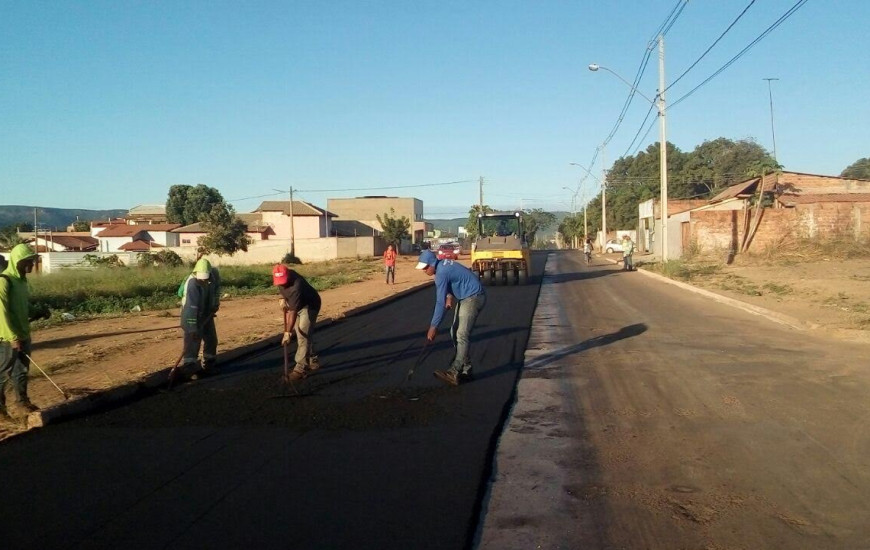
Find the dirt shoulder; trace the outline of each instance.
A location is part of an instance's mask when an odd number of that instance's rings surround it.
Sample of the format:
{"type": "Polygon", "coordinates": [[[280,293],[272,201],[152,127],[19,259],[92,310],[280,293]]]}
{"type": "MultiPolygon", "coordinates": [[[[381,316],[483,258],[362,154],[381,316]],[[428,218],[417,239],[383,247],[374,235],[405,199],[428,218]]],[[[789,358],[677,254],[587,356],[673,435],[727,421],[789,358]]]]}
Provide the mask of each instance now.
{"type": "Polygon", "coordinates": [[[706,272],[694,275],[687,283],[723,296],[775,312],[793,319],[806,330],[819,331],[838,339],[870,343],[870,259],[843,260],[819,259],[810,261],[771,264],[746,262],[730,265],[717,265],[706,272]]]}

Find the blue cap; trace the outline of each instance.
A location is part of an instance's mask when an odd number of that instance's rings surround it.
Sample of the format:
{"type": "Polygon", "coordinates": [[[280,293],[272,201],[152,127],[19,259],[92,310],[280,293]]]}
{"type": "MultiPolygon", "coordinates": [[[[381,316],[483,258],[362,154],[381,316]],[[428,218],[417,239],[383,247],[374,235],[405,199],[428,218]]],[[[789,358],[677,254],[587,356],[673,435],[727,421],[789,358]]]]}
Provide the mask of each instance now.
{"type": "Polygon", "coordinates": [[[435,266],[438,260],[436,254],[429,250],[423,250],[418,258],[418,262],[415,268],[421,270],[426,268],[429,266],[435,266]]]}

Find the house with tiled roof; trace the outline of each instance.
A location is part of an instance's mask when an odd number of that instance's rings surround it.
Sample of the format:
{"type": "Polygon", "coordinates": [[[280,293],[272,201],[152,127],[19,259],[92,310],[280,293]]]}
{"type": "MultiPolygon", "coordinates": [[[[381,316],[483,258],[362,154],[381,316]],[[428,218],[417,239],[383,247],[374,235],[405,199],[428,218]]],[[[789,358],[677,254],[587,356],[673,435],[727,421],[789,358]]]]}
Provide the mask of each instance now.
{"type": "Polygon", "coordinates": [[[262,223],[272,228],[277,239],[288,239],[292,236],[297,239],[324,238],[330,234],[330,222],[335,215],[304,201],[288,201],[263,201],[254,213],[260,214],[262,223]]]}
{"type": "MultiPolygon", "coordinates": [[[[244,213],[236,214],[236,217],[245,223],[246,227],[246,234],[253,242],[264,241],[275,235],[273,228],[263,222],[261,213],[244,213]]],[[[183,248],[188,247],[196,247],[200,238],[207,234],[201,223],[196,223],[176,228],[172,231],[178,235],[179,246],[183,248]]]]}
{"type": "Polygon", "coordinates": [[[49,233],[36,235],[32,241],[37,252],[65,252],[69,251],[84,252],[97,250],[99,244],[99,240],[93,237],[87,232],[67,232],[65,233],[49,233]]]}
{"type": "Polygon", "coordinates": [[[102,252],[138,251],[146,251],[158,247],[178,247],[178,234],[173,232],[181,224],[151,224],[149,225],[111,225],[101,231],[97,236],[100,244],[98,249],[102,252]]]}

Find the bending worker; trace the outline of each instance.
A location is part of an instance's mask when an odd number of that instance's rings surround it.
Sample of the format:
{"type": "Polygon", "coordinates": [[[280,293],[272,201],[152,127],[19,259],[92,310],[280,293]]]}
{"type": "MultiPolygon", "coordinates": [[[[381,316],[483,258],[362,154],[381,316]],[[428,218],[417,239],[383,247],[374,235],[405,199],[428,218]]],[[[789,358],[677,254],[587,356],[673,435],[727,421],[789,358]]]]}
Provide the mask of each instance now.
{"type": "Polygon", "coordinates": [[[287,375],[288,381],[304,379],[309,373],[321,368],[314,348],[313,333],[321,305],[321,299],[316,289],[308,283],[306,279],[293,270],[282,264],[276,264],[273,269],[273,284],[277,286],[279,293],[282,297],[280,302],[282,307],[284,319],[284,332],[281,345],[286,346],[290,344],[291,334],[295,330],[297,341],[297,350],[295,356],[295,368],[287,375]]]}
{"type": "Polygon", "coordinates": [[[206,371],[214,366],[216,360],[218,340],[215,323],[215,316],[220,306],[220,278],[218,270],[212,266],[207,259],[201,258],[196,263],[192,274],[188,277],[183,285],[182,296],[181,326],[184,332],[183,355],[183,363],[187,366],[194,365],[197,361],[202,346],[202,370],[206,371]]]}
{"type": "Polygon", "coordinates": [[[422,270],[428,275],[434,277],[436,292],[434,311],[426,337],[430,343],[434,340],[446,309],[454,309],[454,317],[450,333],[456,352],[448,370],[434,370],[434,375],[451,385],[456,386],[473,378],[472,367],[470,360],[470,337],[476,321],[486,302],[485,290],[477,275],[468,268],[453,260],[438,260],[436,255],[430,250],[424,250],[419,256],[416,268],[422,270]]]}

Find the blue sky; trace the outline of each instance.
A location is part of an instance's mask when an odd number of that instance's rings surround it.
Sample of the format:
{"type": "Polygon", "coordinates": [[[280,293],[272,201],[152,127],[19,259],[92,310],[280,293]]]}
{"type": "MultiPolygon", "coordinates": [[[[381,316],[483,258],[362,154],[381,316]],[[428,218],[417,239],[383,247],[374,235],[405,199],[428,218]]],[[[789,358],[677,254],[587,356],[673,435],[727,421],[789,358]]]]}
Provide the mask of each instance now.
{"type": "MultiPolygon", "coordinates": [[[[598,184],[569,162],[580,163],[600,175],[602,155],[595,152],[614,127],[630,88],[608,72],[587,70],[593,61],[633,81],[650,40],[679,3],[675,0],[491,1],[137,2],[1,2],[0,7],[0,201],[5,204],[66,208],[108,209],[165,202],[171,184],[214,186],[240,213],[254,210],[262,200],[288,198],[274,190],[295,188],[297,197],[325,208],[327,198],[376,194],[422,198],[427,218],[461,217],[478,199],[478,177],[484,177],[484,202],[496,208],[570,209],[575,188],[578,205],[598,192],[598,184]]],[[[689,73],[667,90],[667,139],[685,152],[714,138],[753,139],[772,152],[768,78],[779,78],[772,83],[777,157],[787,170],[836,175],[859,158],[870,156],[870,50],[866,47],[870,3],[863,0],[809,0],[727,69],[680,102],[676,102],[740,52],[800,1],[786,0],[690,0],[665,34],[665,80],[669,87],[751,3],[745,15],[689,73]]],[[[651,105],[637,96],[602,154],[608,163],[639,148],[631,145],[651,105]]],[[[654,50],[637,89],[651,99],[658,89],[658,54],[654,50]]],[[[660,139],[655,122],[641,149],[660,139]]]]}

